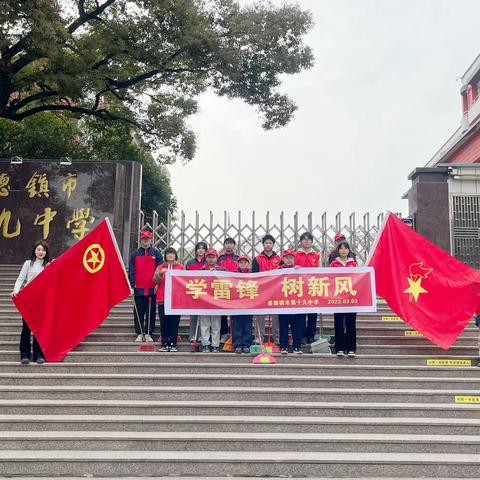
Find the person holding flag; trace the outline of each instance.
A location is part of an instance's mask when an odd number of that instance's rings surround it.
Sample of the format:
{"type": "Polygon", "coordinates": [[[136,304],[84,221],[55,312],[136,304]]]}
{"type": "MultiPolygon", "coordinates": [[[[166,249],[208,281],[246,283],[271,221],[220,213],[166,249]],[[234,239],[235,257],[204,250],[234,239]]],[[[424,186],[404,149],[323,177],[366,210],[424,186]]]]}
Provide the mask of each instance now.
{"type": "MultiPolygon", "coordinates": [[[[49,262],[49,249],[47,244],[43,241],[39,241],[34,244],[32,253],[30,259],[25,261],[23,265],[20,273],[16,281],[11,297],[15,298],[22,288],[31,282],[38,274],[42,272],[49,262]]],[[[32,358],[31,330],[27,323],[22,318],[22,330],[20,340],[20,356],[22,364],[28,364],[32,358]]],[[[33,361],[39,364],[44,364],[44,356],[41,348],[35,336],[33,336],[33,361]]]]}
{"type": "Polygon", "coordinates": [[[148,230],[142,230],[140,233],[140,242],[141,246],[131,254],[130,258],[128,276],[130,285],[134,291],[134,299],[135,303],[134,312],[134,324],[136,336],[135,342],[153,342],[152,334],[154,333],[155,325],[156,310],[155,287],[153,278],[157,266],[163,263],[163,257],[159,250],[152,246],[152,232],[148,230]]]}

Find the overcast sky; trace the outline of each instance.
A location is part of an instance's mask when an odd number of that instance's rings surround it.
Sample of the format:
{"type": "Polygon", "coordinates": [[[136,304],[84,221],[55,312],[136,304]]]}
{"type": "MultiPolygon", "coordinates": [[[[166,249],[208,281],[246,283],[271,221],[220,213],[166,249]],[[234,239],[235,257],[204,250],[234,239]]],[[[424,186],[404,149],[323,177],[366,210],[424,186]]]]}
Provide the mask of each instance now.
{"type": "Polygon", "coordinates": [[[237,212],[298,211],[302,214],[312,211],[317,220],[325,210],[332,220],[337,211],[375,214],[387,210],[407,212],[407,202],[400,197],[409,189],[408,175],[416,166],[423,166],[459,125],[461,115],[459,78],[478,55],[478,20],[480,16],[480,0],[298,0],[300,6],[314,13],[315,26],[306,40],[315,54],[315,67],[298,75],[286,77],[282,87],[300,107],[290,125],[274,131],[264,131],[253,109],[239,101],[232,101],[207,94],[200,99],[200,113],[190,121],[197,135],[198,147],[196,157],[189,164],[169,166],[173,189],[179,205],[190,217],[196,209],[207,215],[210,210],[221,213],[225,209],[235,216],[237,212]]]}

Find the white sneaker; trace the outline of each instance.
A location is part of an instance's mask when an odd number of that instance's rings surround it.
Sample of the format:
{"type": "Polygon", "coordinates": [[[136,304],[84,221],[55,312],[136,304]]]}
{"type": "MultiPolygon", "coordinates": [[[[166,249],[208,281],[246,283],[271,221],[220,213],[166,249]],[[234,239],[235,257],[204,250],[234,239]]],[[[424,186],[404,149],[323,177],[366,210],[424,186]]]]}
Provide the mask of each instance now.
{"type": "Polygon", "coordinates": [[[336,353],[337,357],[344,357],[344,353],[343,351],[339,351],[336,353]]]}
{"type": "Polygon", "coordinates": [[[348,357],[355,357],[355,355],[356,355],[354,351],[349,351],[348,353],[348,357]]]}
{"type": "Polygon", "coordinates": [[[147,334],[146,333],[145,338],[146,342],[149,343],[153,343],[154,341],[151,335],[147,334]]]}
{"type": "Polygon", "coordinates": [[[141,343],[143,341],[142,336],[140,333],[136,338],[135,341],[137,343],[141,343]]]}

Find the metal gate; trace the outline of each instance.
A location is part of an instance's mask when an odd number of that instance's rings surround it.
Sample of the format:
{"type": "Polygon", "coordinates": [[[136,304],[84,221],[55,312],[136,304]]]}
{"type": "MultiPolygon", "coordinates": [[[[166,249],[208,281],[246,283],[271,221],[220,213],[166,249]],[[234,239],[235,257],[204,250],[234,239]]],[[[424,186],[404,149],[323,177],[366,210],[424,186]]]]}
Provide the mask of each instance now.
{"type": "Polygon", "coordinates": [[[353,213],[345,218],[338,212],[330,222],[325,213],[316,218],[311,212],[302,217],[297,213],[288,218],[283,212],[275,218],[268,212],[261,217],[254,212],[247,215],[240,211],[232,217],[225,211],[222,218],[216,218],[212,212],[203,217],[197,211],[189,219],[182,210],[176,216],[168,215],[166,222],[160,222],[157,212],[153,211],[151,223],[146,221],[144,212],[140,212],[140,228],[148,227],[153,230],[155,246],[162,250],[168,246],[176,247],[181,262],[193,257],[195,243],[202,239],[216,249],[221,250],[223,241],[227,236],[235,239],[239,251],[252,257],[262,250],[261,237],[267,233],[271,234],[277,239],[276,250],[283,251],[288,248],[297,248],[300,234],[306,231],[312,232],[314,239],[314,247],[325,261],[327,254],[334,246],[334,237],[336,233],[343,232],[361,264],[365,262],[379,227],[383,220],[383,214],[376,215],[371,222],[370,214],[367,213],[359,218],[353,213]]]}
{"type": "Polygon", "coordinates": [[[451,195],[451,233],[452,255],[460,260],[476,269],[480,269],[480,195],[451,195]]]}

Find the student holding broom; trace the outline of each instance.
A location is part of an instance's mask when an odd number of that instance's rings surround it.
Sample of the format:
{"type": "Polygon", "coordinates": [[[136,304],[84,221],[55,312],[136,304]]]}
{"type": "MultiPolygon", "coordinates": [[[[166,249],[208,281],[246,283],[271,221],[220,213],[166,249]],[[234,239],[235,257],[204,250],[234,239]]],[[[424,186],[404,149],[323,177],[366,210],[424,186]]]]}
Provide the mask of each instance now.
{"type": "Polygon", "coordinates": [[[152,334],[154,333],[156,312],[155,307],[156,305],[153,278],[156,267],[163,262],[163,258],[159,250],[152,246],[152,241],[153,233],[147,230],[140,231],[140,242],[141,246],[131,254],[130,258],[128,276],[130,285],[134,291],[134,299],[135,303],[134,314],[134,322],[135,332],[137,336],[135,341],[140,342],[145,341],[153,344],[152,334]]]}
{"type": "Polygon", "coordinates": [[[165,273],[169,270],[183,270],[184,266],[177,262],[178,258],[176,250],[169,246],[164,252],[165,262],[158,266],[154,275],[154,283],[157,287],[156,294],[160,323],[162,343],[158,350],[160,352],[178,352],[177,345],[178,330],[180,319],[180,315],[166,315],[164,307],[165,293],[165,273]]]}
{"type": "MultiPolygon", "coordinates": [[[[234,351],[238,354],[250,352],[250,347],[252,339],[252,327],[253,315],[237,315],[233,317],[233,339],[234,351]]],[[[238,266],[237,271],[240,273],[251,273],[250,262],[250,258],[245,255],[241,255],[238,259],[238,266]]]]}

